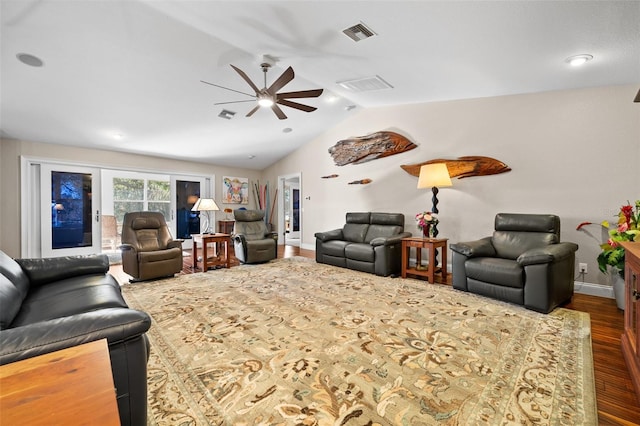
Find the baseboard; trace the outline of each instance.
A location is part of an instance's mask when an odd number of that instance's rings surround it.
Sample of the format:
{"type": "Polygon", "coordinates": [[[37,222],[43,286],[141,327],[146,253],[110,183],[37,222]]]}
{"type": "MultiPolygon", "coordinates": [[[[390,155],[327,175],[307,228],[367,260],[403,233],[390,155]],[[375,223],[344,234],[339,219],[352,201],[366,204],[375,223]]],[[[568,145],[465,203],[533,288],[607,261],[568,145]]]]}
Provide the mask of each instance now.
{"type": "Polygon", "coordinates": [[[311,244],[307,244],[303,243],[300,247],[303,249],[315,251],[315,243],[311,244]]]}
{"type": "Polygon", "coordinates": [[[613,288],[610,286],[600,284],[583,282],[574,281],[574,293],[582,294],[613,299],[614,299],[613,288]]]}

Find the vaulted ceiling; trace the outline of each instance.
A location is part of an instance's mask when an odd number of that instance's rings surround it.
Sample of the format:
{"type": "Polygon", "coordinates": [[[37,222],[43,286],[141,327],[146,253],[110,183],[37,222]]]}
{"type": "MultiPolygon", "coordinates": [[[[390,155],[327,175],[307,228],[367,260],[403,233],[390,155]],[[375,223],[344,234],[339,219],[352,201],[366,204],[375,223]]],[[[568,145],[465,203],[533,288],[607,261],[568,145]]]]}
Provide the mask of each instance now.
{"type": "Polygon", "coordinates": [[[145,154],[261,170],[363,108],[600,86],[640,83],[640,1],[161,1],[1,0],[1,93],[0,126],[2,137],[145,154]],[[203,84],[202,80],[251,94],[251,88],[229,65],[242,69],[260,88],[264,85],[260,64],[265,54],[278,60],[267,76],[267,86],[291,65],[297,75],[282,91],[324,88],[320,98],[296,100],[319,109],[309,113],[283,107],[287,120],[280,120],[267,107],[246,118],[254,103],[213,104],[248,99],[245,95],[203,84]],[[378,76],[392,88],[358,92],[342,87],[338,82],[378,76]],[[376,34],[356,43],[342,31],[362,22],[376,34]],[[594,58],[582,67],[572,67],[564,60],[578,54],[590,54],[594,58]],[[43,66],[29,66],[17,59],[19,54],[30,54],[43,61],[43,66]],[[223,108],[236,113],[230,120],[218,117],[223,108]]]}

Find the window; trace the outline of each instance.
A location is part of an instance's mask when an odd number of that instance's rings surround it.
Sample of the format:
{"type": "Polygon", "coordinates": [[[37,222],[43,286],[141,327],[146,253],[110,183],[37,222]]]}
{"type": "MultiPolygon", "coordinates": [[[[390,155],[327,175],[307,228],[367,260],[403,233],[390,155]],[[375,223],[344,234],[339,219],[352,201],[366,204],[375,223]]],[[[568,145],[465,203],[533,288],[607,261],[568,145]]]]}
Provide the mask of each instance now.
{"type": "Polygon", "coordinates": [[[160,211],[168,222],[170,219],[170,181],[133,178],[121,178],[113,177],[113,196],[114,214],[118,223],[122,224],[125,213],[129,212],[146,210],[153,211],[160,211]]]}

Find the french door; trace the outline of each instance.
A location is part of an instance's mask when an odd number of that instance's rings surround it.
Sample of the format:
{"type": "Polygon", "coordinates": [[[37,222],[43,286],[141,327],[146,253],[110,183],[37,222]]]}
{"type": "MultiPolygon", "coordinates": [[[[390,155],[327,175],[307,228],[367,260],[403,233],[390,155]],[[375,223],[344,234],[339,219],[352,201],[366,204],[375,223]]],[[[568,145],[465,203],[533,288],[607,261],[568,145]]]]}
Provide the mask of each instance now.
{"type": "Polygon", "coordinates": [[[206,225],[205,223],[210,219],[212,228],[215,221],[214,213],[206,212],[192,211],[193,206],[200,197],[210,197],[207,187],[207,183],[209,179],[202,177],[171,175],[171,210],[172,214],[170,227],[176,239],[184,239],[183,248],[189,249],[192,248],[192,234],[200,234],[206,225]],[[206,215],[210,213],[210,217],[206,215]]]}
{"type": "Polygon", "coordinates": [[[49,257],[98,253],[101,249],[99,204],[100,200],[100,176],[99,169],[87,167],[53,164],[40,164],[40,223],[41,251],[42,257],[49,257]]]}

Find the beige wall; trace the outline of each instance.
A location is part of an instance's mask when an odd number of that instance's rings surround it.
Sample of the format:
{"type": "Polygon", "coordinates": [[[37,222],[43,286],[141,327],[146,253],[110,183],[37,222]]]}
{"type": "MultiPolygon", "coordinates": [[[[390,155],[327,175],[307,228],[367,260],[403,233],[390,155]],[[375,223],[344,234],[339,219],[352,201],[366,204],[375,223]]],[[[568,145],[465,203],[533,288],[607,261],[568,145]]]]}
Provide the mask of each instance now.
{"type": "Polygon", "coordinates": [[[302,246],[314,248],[314,233],[341,227],[347,211],[388,211],[405,213],[407,229],[417,235],[414,219],[415,213],[431,209],[431,190],[416,189],[417,179],[403,171],[399,166],[439,158],[479,155],[497,158],[511,167],[512,172],[491,176],[454,179],[452,187],[439,190],[440,236],[449,238],[450,242],[470,240],[490,235],[495,214],[499,212],[553,213],[562,217],[562,239],[579,243],[577,262],[587,262],[589,267],[585,282],[606,284],[606,277],[597,270],[596,258],[601,237],[599,227],[588,228],[592,235],[574,230],[580,222],[611,219],[622,203],[640,198],[640,104],[632,102],[638,86],[633,85],[410,105],[363,110],[264,171],[262,178],[274,182],[279,175],[302,171],[302,246]],[[412,151],[358,165],[335,166],[327,150],[341,139],[369,134],[381,130],[391,130],[405,135],[420,146],[412,151]],[[370,185],[347,185],[351,181],[365,178],[373,179],[370,185]],[[337,179],[320,179],[330,174],[339,174],[337,179]]]}
{"type": "MultiPolygon", "coordinates": [[[[114,168],[163,172],[179,174],[190,174],[215,175],[214,187],[217,201],[221,209],[227,207],[236,208],[240,205],[227,205],[220,202],[221,192],[221,180],[223,176],[237,176],[249,178],[250,182],[254,182],[260,178],[260,171],[223,167],[201,163],[174,160],[155,157],[98,150],[93,150],[54,144],[48,144],[11,140],[0,140],[0,200],[5,200],[0,205],[0,249],[14,257],[19,257],[21,252],[20,239],[20,160],[21,156],[36,158],[60,159],[71,162],[114,168]]],[[[254,199],[250,195],[250,203],[246,208],[255,208],[254,199]]],[[[217,217],[222,218],[224,214],[220,212],[217,217]]]]}

